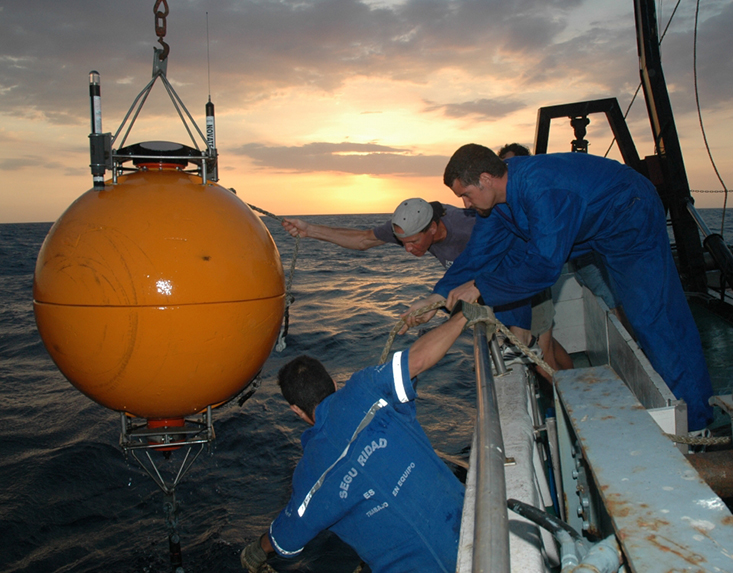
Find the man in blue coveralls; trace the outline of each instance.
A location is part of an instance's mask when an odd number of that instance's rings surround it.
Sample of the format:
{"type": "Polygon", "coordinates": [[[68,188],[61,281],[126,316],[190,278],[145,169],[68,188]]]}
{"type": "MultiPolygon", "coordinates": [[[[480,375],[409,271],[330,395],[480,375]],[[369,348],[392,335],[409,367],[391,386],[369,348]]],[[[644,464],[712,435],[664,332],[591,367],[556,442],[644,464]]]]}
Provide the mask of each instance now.
{"type": "MultiPolygon", "coordinates": [[[[699,335],[684,294],[670,250],[664,211],[656,190],[650,181],[630,168],[615,161],[582,153],[551,154],[513,158],[503,162],[487,147],[469,143],[456,151],[445,169],[444,182],[466,206],[475,208],[479,215],[467,247],[434,288],[434,294],[412,306],[411,310],[429,304],[441,296],[446,296],[448,309],[459,299],[474,303],[480,295],[489,307],[527,298],[554,284],[567,260],[594,251],[600,255],[614,281],[617,293],[644,352],[677,398],[684,399],[688,407],[688,426],[690,430],[702,429],[712,420],[712,408],[708,403],[712,389],[699,335]]],[[[411,326],[429,320],[435,312],[407,320],[411,326]]]]}
{"type": "Polygon", "coordinates": [[[304,355],[285,365],[279,372],[279,381],[283,395],[297,415],[312,426],[302,434],[303,456],[293,474],[293,492],[289,503],[272,523],[268,533],[245,547],[241,554],[242,566],[255,573],[273,551],[285,558],[297,556],[306,544],[323,530],[329,529],[351,546],[375,573],[436,572],[454,573],[456,565],[464,487],[437,456],[416,418],[414,378],[438,362],[458,337],[467,321],[460,313],[419,338],[409,350],[395,353],[391,362],[359,371],[339,390],[319,360],[304,355]]]}

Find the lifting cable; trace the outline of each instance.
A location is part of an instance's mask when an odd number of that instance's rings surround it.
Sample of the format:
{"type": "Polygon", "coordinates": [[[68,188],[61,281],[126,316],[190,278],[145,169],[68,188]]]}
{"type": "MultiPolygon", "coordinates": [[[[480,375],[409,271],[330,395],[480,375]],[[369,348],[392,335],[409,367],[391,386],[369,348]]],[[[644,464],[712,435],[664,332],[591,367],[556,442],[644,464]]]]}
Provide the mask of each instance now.
{"type": "MultiPolygon", "coordinates": [[[[699,8],[699,0],[696,1],[694,32],[693,49],[693,74],[696,105],[700,127],[706,150],[714,171],[723,189],[721,190],[691,190],[691,192],[698,193],[725,193],[721,225],[720,235],[724,237],[725,218],[727,206],[728,190],[719,172],[711,152],[707,139],[702,117],[699,96],[697,77],[697,39],[699,8]]],[[[659,43],[660,47],[665,36],[680,4],[681,0],[678,0],[660,37],[659,43]]],[[[641,81],[636,89],[626,110],[623,116],[626,120],[631,109],[642,86],[641,81]]],[[[603,157],[607,157],[616,141],[615,136],[611,142],[603,157]]]]}
{"type": "MultiPolygon", "coordinates": [[[[676,4],[661,36],[658,44],[661,48],[661,44],[666,34],[678,8],[680,4],[681,0],[678,0],[676,4]]],[[[642,82],[640,81],[628,106],[623,117],[625,121],[629,113],[642,86],[642,82]]],[[[614,137],[611,142],[608,148],[603,157],[607,157],[617,139],[614,137]]]]}
{"type": "Polygon", "coordinates": [[[697,40],[699,8],[700,1],[697,0],[695,11],[694,36],[693,45],[693,73],[695,97],[696,104],[699,122],[700,127],[706,150],[714,171],[724,191],[725,195],[724,200],[720,235],[724,236],[725,217],[728,197],[728,190],[722,179],[712,155],[708,142],[702,118],[699,96],[697,74],[697,40]]]}

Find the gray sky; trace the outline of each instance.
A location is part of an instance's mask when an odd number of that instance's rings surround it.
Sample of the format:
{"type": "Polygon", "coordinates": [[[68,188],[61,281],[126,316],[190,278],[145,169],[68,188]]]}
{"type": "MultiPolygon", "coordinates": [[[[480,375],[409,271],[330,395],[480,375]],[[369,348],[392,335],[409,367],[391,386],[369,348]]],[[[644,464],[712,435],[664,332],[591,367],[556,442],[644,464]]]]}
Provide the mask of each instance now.
{"type": "MultiPolygon", "coordinates": [[[[372,210],[389,211],[404,193],[423,189],[441,199],[440,174],[449,155],[461,144],[474,141],[496,148],[512,140],[532,145],[538,106],[615,96],[625,110],[639,81],[632,3],[601,0],[518,0],[514,2],[419,0],[401,2],[341,0],[304,1],[168,0],[167,35],[171,51],[167,76],[200,125],[208,92],[206,17],[208,11],[211,96],[217,107],[218,144],[223,185],[250,188],[257,199],[282,212],[321,212],[329,204],[309,201],[301,186],[329,189],[334,212],[372,210]],[[333,203],[339,189],[363,188],[373,202],[333,203]],[[300,192],[277,202],[267,190],[300,187],[300,192]]],[[[88,71],[101,72],[105,131],[115,131],[135,97],[150,79],[154,34],[153,0],[103,1],[0,0],[0,169],[6,182],[19,187],[30,175],[45,188],[19,194],[0,191],[0,221],[51,220],[92,183],[88,173],[88,71]]],[[[733,75],[732,45],[733,1],[702,2],[697,46],[699,94],[711,146],[724,178],[731,170],[729,137],[733,75]]],[[[701,144],[693,86],[694,1],[682,0],[662,46],[663,62],[693,189],[717,185],[701,144]]],[[[165,92],[157,86],[140,119],[139,138],[170,138],[185,143],[165,92]]],[[[653,152],[643,101],[640,97],[628,119],[642,156],[653,152]]],[[[594,121],[589,132],[593,152],[603,154],[611,141],[600,120],[594,121]]],[[[664,27],[676,3],[656,4],[664,27]]],[[[572,133],[561,133],[554,150],[567,150],[572,133]]]]}

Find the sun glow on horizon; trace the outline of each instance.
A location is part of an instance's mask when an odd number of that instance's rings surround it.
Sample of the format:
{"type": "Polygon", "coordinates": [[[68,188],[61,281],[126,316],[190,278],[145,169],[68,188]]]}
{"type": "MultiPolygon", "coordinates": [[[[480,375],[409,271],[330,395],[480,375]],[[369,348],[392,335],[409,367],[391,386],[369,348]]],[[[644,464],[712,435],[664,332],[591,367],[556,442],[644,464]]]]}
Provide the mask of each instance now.
{"type": "MultiPolygon", "coordinates": [[[[204,109],[209,90],[215,107],[220,184],[235,188],[245,200],[277,214],[389,213],[406,196],[459,204],[441,181],[446,159],[465,142],[481,143],[495,150],[514,141],[533,147],[538,107],[614,96],[625,110],[639,82],[632,4],[585,0],[571,6],[534,2],[515,9],[470,2],[435,2],[424,8],[405,0],[366,0],[344,4],[337,20],[328,18],[319,3],[241,3],[235,11],[220,5],[213,11],[211,66],[200,56],[208,51],[192,26],[202,0],[176,5],[167,37],[175,54],[167,76],[201,129],[205,126],[204,109]]],[[[141,46],[150,44],[150,29],[143,32],[144,10],[102,2],[91,11],[50,2],[41,23],[29,8],[14,7],[3,22],[7,45],[14,49],[0,59],[6,79],[0,90],[2,122],[0,129],[0,222],[53,221],[90,186],[88,71],[97,68],[102,74],[103,131],[115,133],[134,99],[150,78],[149,53],[141,54],[141,46]],[[110,45],[95,50],[87,34],[72,38],[63,33],[83,16],[103,28],[111,22],[110,45]],[[34,36],[21,32],[32,28],[51,47],[46,58],[37,58],[34,36]]],[[[721,177],[729,183],[733,162],[728,133],[733,117],[730,104],[729,22],[733,21],[733,0],[705,5],[699,29],[700,94],[708,140],[721,177]]],[[[682,5],[664,41],[665,72],[691,189],[713,191],[721,188],[703,145],[691,90],[692,9],[682,5]]],[[[125,145],[155,139],[192,145],[164,87],[156,83],[125,145]]],[[[643,97],[638,97],[627,121],[640,157],[654,153],[643,97]]],[[[604,155],[613,140],[603,117],[596,116],[587,130],[591,153],[604,155]]],[[[565,120],[554,120],[549,152],[568,151],[574,137],[565,120]]],[[[693,193],[698,208],[723,207],[723,193],[693,193]]],[[[669,19],[671,8],[659,6],[660,23],[669,19]]],[[[621,159],[614,145],[607,156],[621,159]]]]}

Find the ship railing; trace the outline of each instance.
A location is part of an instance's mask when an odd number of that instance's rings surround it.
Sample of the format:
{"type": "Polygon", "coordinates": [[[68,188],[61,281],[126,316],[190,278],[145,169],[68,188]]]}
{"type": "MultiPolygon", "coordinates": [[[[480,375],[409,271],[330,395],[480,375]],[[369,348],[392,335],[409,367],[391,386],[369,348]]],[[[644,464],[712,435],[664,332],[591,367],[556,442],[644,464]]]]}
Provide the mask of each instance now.
{"type": "Polygon", "coordinates": [[[726,282],[729,287],[733,287],[733,256],[722,235],[712,232],[702,218],[694,206],[691,200],[687,200],[687,209],[697,225],[703,237],[703,244],[712,257],[721,273],[720,290],[721,300],[725,298],[726,282]]]}
{"type": "Polygon", "coordinates": [[[476,495],[473,540],[472,568],[473,572],[510,573],[509,535],[506,486],[504,468],[506,460],[495,385],[492,371],[490,355],[495,357],[494,362],[501,371],[505,369],[495,337],[489,342],[485,323],[477,323],[474,328],[474,350],[476,381],[476,408],[477,412],[475,445],[476,451],[476,495]]]}

